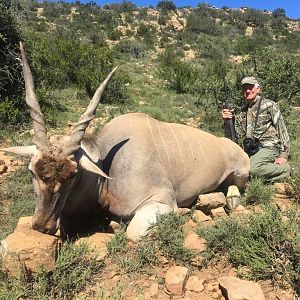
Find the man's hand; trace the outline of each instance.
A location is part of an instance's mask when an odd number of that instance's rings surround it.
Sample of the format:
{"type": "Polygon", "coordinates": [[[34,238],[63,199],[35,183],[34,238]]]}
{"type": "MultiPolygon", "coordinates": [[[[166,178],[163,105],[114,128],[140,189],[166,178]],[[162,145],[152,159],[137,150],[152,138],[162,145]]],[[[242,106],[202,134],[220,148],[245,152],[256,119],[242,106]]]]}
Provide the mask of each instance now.
{"type": "Polygon", "coordinates": [[[234,109],[226,109],[226,108],[222,110],[222,118],[225,119],[232,119],[233,117],[233,115],[234,109]]]}
{"type": "Polygon", "coordinates": [[[286,163],[287,163],[287,159],[286,159],[282,157],[279,157],[275,159],[274,164],[277,164],[282,165],[286,163]]]}

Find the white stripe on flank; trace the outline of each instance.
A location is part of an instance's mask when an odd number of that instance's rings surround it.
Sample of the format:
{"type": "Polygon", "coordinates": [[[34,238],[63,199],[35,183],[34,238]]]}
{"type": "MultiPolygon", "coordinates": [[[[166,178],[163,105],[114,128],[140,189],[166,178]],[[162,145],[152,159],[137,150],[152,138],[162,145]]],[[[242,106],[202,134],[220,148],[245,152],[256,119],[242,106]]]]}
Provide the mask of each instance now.
{"type": "Polygon", "coordinates": [[[185,176],[185,161],[183,159],[182,150],[178,141],[177,137],[174,132],[171,126],[170,125],[169,123],[168,125],[169,127],[171,132],[173,135],[175,139],[176,143],[179,153],[181,164],[183,167],[183,171],[182,175],[185,176]]]}
{"type": "Polygon", "coordinates": [[[158,159],[162,167],[164,173],[167,178],[169,178],[165,171],[164,166],[163,168],[162,160],[160,156],[160,152],[159,152],[155,137],[153,133],[151,125],[149,119],[149,115],[147,115],[147,121],[149,128],[151,134],[154,142],[155,147],[158,157],[158,159]]]}
{"type": "Polygon", "coordinates": [[[158,129],[163,145],[165,149],[165,151],[167,155],[169,165],[170,171],[171,169],[171,163],[167,147],[166,146],[165,141],[161,133],[160,126],[159,127],[159,122],[157,119],[156,122],[158,129]]]}

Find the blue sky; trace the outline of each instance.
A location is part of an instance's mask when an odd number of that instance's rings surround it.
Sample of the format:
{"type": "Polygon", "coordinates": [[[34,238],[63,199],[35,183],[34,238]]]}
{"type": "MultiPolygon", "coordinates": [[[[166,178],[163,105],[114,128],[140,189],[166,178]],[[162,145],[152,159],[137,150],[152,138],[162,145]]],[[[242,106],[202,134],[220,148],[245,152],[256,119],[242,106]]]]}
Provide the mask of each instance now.
{"type": "MultiPolygon", "coordinates": [[[[261,10],[265,9],[269,11],[272,11],[277,8],[284,8],[288,17],[293,18],[300,18],[300,0],[287,0],[283,1],[277,0],[268,0],[264,1],[258,0],[231,0],[233,1],[212,0],[208,1],[192,0],[185,1],[181,0],[173,0],[173,2],[177,7],[186,6],[190,6],[194,7],[203,2],[207,2],[211,5],[221,8],[221,7],[225,6],[233,8],[237,8],[245,6],[253,8],[261,9],[261,10]]],[[[133,0],[129,2],[134,3],[139,6],[151,6],[149,5],[155,6],[160,1],[148,0],[133,0]]],[[[102,6],[106,3],[119,3],[123,1],[111,0],[95,0],[96,3],[102,6]]],[[[81,3],[91,2],[88,0],[81,0],[81,3]]],[[[76,1],[66,0],[64,1],[70,2],[74,2],[76,1]]]]}

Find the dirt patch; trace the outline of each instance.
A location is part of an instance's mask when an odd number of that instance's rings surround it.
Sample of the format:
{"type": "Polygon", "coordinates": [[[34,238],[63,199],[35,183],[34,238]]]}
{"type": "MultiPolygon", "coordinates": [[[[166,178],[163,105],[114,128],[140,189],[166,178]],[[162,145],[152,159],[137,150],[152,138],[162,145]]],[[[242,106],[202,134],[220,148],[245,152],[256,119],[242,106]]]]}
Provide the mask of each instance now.
{"type": "Polygon", "coordinates": [[[24,164],[24,162],[11,156],[10,156],[3,152],[0,152],[0,183],[4,180],[7,175],[13,171],[19,166],[23,166],[24,164]]]}

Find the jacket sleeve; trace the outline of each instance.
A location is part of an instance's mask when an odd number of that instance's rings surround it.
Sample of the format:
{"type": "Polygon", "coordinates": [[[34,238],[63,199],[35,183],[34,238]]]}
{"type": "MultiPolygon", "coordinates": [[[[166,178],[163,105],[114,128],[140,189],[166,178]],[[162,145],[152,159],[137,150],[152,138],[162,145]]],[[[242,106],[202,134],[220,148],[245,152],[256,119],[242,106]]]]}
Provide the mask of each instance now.
{"type": "Polygon", "coordinates": [[[281,147],[280,152],[281,150],[280,156],[285,158],[287,159],[289,155],[290,147],[290,141],[286,126],[282,115],[278,105],[279,104],[275,103],[274,104],[271,109],[271,115],[274,126],[277,131],[279,139],[280,139],[281,143],[281,147]]]}

